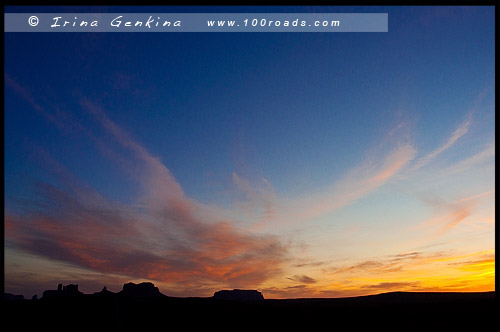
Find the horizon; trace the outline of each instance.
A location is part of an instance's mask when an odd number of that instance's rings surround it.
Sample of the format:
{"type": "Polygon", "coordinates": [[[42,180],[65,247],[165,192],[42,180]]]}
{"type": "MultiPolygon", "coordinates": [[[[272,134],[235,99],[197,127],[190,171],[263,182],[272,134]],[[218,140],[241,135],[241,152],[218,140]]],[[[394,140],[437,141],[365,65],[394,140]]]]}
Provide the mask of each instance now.
{"type": "Polygon", "coordinates": [[[172,296],[164,292],[151,282],[133,283],[135,282],[128,282],[122,285],[122,289],[118,291],[110,291],[107,286],[104,286],[99,290],[87,293],[80,291],[77,284],[67,284],[59,283],[57,288],[46,289],[41,292],[42,296],[38,297],[38,293],[30,297],[27,297],[21,294],[17,294],[7,293],[15,296],[22,295],[25,300],[32,300],[35,295],[37,296],[35,300],[44,298],[42,294],[46,291],[56,291],[60,284],[63,288],[71,285],[76,286],[79,292],[83,295],[95,295],[100,293],[105,290],[115,295],[117,295],[124,290],[125,285],[130,284],[138,285],[141,284],[152,284],[153,287],[158,289],[159,293],[164,296],[174,298],[213,298],[217,292],[224,291],[237,291],[241,290],[246,291],[256,291],[263,295],[263,299],[276,300],[290,300],[313,299],[342,299],[362,297],[398,293],[409,293],[432,294],[446,293],[447,294],[466,294],[489,293],[495,293],[495,290],[478,292],[474,291],[455,292],[451,291],[434,291],[430,292],[426,291],[401,291],[395,290],[378,293],[374,293],[356,296],[334,297],[322,297],[318,298],[312,297],[277,298],[268,298],[261,292],[257,289],[225,289],[215,290],[211,296],[189,296],[185,297],[181,296],[172,296]]]}
{"type": "MultiPolygon", "coordinates": [[[[4,292],[30,297],[59,284],[77,284],[83,293],[106,286],[112,292],[127,282],[150,282],[171,297],[207,297],[221,289],[250,289],[260,291],[267,299],[302,298],[342,298],[393,292],[495,292],[495,19],[493,6],[325,7],[290,6],[286,7],[216,7],[213,12],[388,13],[389,32],[355,33],[5,33],[4,114],[4,292]]],[[[207,12],[207,7],[101,7],[106,12],[207,12]]],[[[86,12],[90,7],[22,7],[27,13],[86,12]]],[[[20,7],[4,7],[6,13],[20,11],[20,7]]]]}

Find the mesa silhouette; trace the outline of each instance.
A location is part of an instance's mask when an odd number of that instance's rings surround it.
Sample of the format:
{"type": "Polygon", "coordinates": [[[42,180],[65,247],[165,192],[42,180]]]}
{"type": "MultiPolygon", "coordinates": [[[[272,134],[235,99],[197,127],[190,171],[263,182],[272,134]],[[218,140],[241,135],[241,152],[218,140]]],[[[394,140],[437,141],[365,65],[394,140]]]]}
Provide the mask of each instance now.
{"type": "Polygon", "coordinates": [[[28,328],[36,328],[44,326],[55,328],[126,328],[151,329],[160,327],[172,328],[205,329],[212,328],[234,330],[249,328],[275,327],[280,329],[301,327],[309,329],[345,325],[358,328],[388,327],[407,328],[470,328],[489,327],[493,320],[497,304],[495,292],[462,293],[396,292],[357,297],[339,298],[265,299],[262,293],[256,290],[245,290],[237,289],[216,291],[212,297],[173,297],[162,294],[154,284],[147,282],[136,284],[131,282],[123,285],[123,289],[117,293],[109,291],[105,286],[100,291],[89,294],[80,293],[77,284],[58,285],[57,289],[44,291],[41,299],[26,300],[20,296],[4,293],[4,314],[6,324],[28,328]]]}

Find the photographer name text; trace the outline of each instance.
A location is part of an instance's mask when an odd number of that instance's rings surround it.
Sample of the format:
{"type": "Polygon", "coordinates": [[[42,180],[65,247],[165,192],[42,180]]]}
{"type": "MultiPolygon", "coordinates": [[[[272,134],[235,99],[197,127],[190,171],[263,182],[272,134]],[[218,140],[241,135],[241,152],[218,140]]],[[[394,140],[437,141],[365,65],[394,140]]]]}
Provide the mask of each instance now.
{"type": "MultiPolygon", "coordinates": [[[[182,21],[178,20],[174,21],[162,19],[158,16],[154,17],[150,15],[147,19],[143,20],[126,20],[121,14],[107,23],[109,26],[117,28],[126,27],[143,27],[151,29],[157,27],[181,27],[182,21]]],[[[101,23],[97,20],[89,21],[82,20],[75,16],[72,20],[68,21],[61,16],[57,16],[53,18],[53,24],[50,25],[51,28],[78,27],[99,27],[101,23]]]]}

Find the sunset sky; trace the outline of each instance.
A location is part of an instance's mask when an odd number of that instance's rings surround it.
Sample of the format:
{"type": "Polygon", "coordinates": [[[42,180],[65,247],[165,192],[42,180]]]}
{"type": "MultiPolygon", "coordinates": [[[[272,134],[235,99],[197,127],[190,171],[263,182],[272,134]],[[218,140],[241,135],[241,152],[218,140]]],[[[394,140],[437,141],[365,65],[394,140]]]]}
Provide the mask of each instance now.
{"type": "Polygon", "coordinates": [[[221,289],[258,289],[266,298],[341,297],[396,291],[490,291],[495,289],[495,113],[495,66],[494,7],[404,7],[258,7],[52,8],[7,7],[5,12],[206,12],[297,12],[388,13],[388,33],[5,33],[4,190],[5,291],[29,297],[62,284],[76,283],[85,294],[100,291],[103,286],[118,292],[126,282],[152,281],[163,294],[173,296],[209,296],[221,289]]]}

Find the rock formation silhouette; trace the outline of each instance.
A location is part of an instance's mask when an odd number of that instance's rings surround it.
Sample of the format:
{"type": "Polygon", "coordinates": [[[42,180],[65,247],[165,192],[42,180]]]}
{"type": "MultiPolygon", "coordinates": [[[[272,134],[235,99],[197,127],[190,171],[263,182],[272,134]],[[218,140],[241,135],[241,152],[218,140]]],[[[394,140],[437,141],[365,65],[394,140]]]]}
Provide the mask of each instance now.
{"type": "Polygon", "coordinates": [[[84,295],[83,293],[78,290],[78,286],[79,285],[71,284],[64,286],[61,284],[59,284],[57,290],[47,290],[43,292],[43,294],[42,298],[46,299],[49,298],[63,297],[76,296],[80,296],[84,295]]]}
{"type": "Polygon", "coordinates": [[[123,289],[118,294],[122,296],[137,297],[164,297],[165,295],[160,292],[159,289],[149,282],[145,282],[137,284],[131,282],[123,285],[123,289]]]}
{"type": "Polygon", "coordinates": [[[107,290],[106,286],[104,286],[102,290],[100,292],[96,292],[91,295],[98,296],[114,296],[118,294],[107,290]]]}

